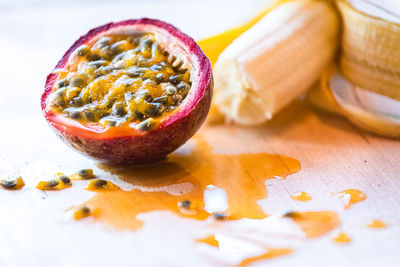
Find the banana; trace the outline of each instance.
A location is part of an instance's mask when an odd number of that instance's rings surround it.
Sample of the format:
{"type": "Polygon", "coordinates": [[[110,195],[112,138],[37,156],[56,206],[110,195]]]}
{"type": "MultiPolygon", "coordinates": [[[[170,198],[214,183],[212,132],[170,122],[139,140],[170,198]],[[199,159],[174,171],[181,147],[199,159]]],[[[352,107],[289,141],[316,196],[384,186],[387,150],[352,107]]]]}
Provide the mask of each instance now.
{"type": "Polygon", "coordinates": [[[330,66],[323,74],[319,84],[311,89],[307,95],[307,101],[317,108],[339,115],[346,117],[352,122],[359,127],[375,134],[393,138],[400,138],[400,101],[395,100],[359,87],[353,84],[344,78],[335,66],[330,66]]]}
{"type": "MultiPolygon", "coordinates": [[[[346,0],[339,0],[338,4],[343,20],[342,53],[340,60],[341,73],[351,82],[363,88],[395,99],[400,100],[400,24],[375,16],[362,12],[354,7],[346,0]]],[[[385,10],[375,6],[376,11],[385,11],[385,10]]]]}
{"type": "Polygon", "coordinates": [[[254,125],[261,124],[272,118],[277,112],[295,99],[317,81],[323,70],[334,58],[337,48],[339,20],[334,8],[328,1],[308,0],[294,0],[280,4],[271,11],[256,24],[233,41],[220,55],[214,66],[215,84],[214,106],[224,115],[226,120],[245,125],[254,125]]]}

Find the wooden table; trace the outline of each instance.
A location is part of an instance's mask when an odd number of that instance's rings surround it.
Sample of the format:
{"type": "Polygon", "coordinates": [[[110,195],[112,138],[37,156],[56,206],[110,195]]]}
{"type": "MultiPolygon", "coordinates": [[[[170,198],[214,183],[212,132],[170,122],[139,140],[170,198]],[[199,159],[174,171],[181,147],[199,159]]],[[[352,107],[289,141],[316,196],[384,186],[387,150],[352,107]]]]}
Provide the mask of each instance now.
{"type": "MultiPolygon", "coordinates": [[[[105,220],[90,220],[74,221],[67,210],[92,198],[96,193],[85,190],[86,181],[76,181],[70,189],[52,192],[35,189],[37,181],[49,179],[57,172],[72,173],[82,168],[93,168],[97,174],[108,179],[127,191],[147,183],[122,179],[119,175],[101,168],[94,162],[69,149],[53,134],[41,115],[39,101],[46,75],[70,44],[90,27],[113,20],[142,16],[158,17],[172,22],[196,38],[222,29],[244,18],[254,10],[245,8],[249,3],[223,1],[187,2],[175,1],[169,2],[157,1],[152,3],[104,2],[83,5],[51,2],[0,3],[0,47],[2,52],[0,68],[1,78],[0,119],[2,124],[0,136],[0,177],[22,175],[27,185],[20,191],[0,190],[0,266],[206,266],[235,265],[247,255],[253,256],[262,253],[259,247],[292,248],[294,253],[265,261],[254,262],[254,266],[300,266],[397,266],[400,261],[399,251],[400,247],[400,143],[396,141],[370,135],[354,127],[344,119],[314,111],[301,101],[294,103],[265,126],[253,128],[217,125],[206,125],[196,137],[171,157],[179,163],[180,155],[188,154],[201,139],[212,148],[212,153],[223,156],[221,167],[216,169],[226,181],[240,182],[233,172],[226,172],[237,167],[236,155],[263,153],[272,160],[280,158],[299,161],[302,169],[284,179],[268,179],[266,170],[266,185],[257,182],[254,192],[264,197],[254,203],[265,213],[272,216],[265,219],[247,219],[219,222],[181,217],[168,210],[154,210],[136,215],[144,223],[138,231],[124,230],[105,220]],[[335,211],[339,216],[341,224],[336,230],[316,238],[308,239],[290,223],[275,217],[291,210],[300,211],[335,211]],[[367,199],[344,210],[344,201],[334,194],[349,188],[359,189],[367,195],[367,199]],[[220,238],[220,249],[194,241],[210,234],[218,234],[220,238]],[[347,244],[333,243],[330,235],[339,230],[351,236],[351,242],[347,244]],[[312,200],[307,202],[294,201],[290,195],[302,190],[312,195],[312,200]],[[388,227],[381,229],[366,228],[366,223],[372,219],[378,219],[387,223],[388,227]]],[[[169,192],[190,192],[191,188],[170,181],[169,192]]],[[[254,168],[259,168],[250,164],[239,170],[255,175],[254,168]]],[[[252,197],[243,192],[243,202],[252,197]]],[[[150,186],[157,192],[157,180],[150,186]]],[[[254,1],[255,7],[261,3],[254,1]]]]}

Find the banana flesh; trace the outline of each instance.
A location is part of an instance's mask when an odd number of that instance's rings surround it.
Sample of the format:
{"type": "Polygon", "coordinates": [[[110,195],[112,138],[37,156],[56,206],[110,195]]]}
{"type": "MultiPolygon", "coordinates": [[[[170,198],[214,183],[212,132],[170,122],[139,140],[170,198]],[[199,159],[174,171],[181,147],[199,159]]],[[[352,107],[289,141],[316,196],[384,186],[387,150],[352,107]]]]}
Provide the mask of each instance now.
{"type": "Polygon", "coordinates": [[[343,20],[342,51],[340,62],[341,73],[351,82],[367,90],[399,100],[400,100],[400,24],[361,12],[355,8],[346,0],[339,0],[338,4],[343,20]]]}
{"type": "Polygon", "coordinates": [[[296,0],[283,3],[271,11],[255,25],[231,43],[220,55],[214,67],[215,85],[214,106],[225,116],[226,120],[245,125],[254,125],[263,123],[313,85],[319,78],[323,70],[334,58],[337,48],[337,39],[339,24],[336,12],[329,2],[314,0],[296,0]]]}

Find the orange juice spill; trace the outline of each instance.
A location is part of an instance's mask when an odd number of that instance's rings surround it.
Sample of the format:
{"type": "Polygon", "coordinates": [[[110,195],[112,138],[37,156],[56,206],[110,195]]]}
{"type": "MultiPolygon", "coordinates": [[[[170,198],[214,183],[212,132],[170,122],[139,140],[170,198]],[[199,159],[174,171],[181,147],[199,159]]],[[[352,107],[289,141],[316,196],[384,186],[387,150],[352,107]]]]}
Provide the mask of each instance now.
{"type": "Polygon", "coordinates": [[[256,261],[269,259],[274,258],[280,256],[286,255],[291,253],[294,251],[291,249],[287,249],[283,248],[279,249],[273,248],[268,248],[268,251],[265,253],[261,255],[253,257],[250,257],[241,261],[242,262],[238,265],[241,267],[248,266],[254,262],[256,261]]]}
{"type": "Polygon", "coordinates": [[[285,215],[285,217],[291,218],[305,234],[307,238],[312,238],[321,236],[328,232],[332,231],[340,225],[340,221],[337,213],[328,211],[316,211],[314,212],[290,212],[285,215]]]}
{"type": "Polygon", "coordinates": [[[211,235],[204,238],[195,240],[198,242],[207,244],[211,246],[218,247],[219,247],[219,243],[218,240],[215,239],[215,235],[211,235]]]}
{"type": "Polygon", "coordinates": [[[266,179],[277,176],[284,177],[297,172],[301,169],[300,163],[295,159],[283,156],[263,153],[234,155],[213,153],[213,148],[201,138],[197,138],[196,146],[191,152],[188,146],[183,147],[184,152],[171,154],[166,161],[153,165],[141,167],[114,167],[98,165],[101,169],[132,185],[134,189],[130,191],[117,190],[111,191],[97,191],[95,196],[87,201],[84,205],[88,205],[102,212],[95,219],[110,224],[118,228],[136,230],[142,226],[142,222],[136,216],[142,213],[154,211],[168,211],[180,216],[203,220],[207,219],[211,214],[217,212],[211,210],[214,204],[212,200],[207,200],[206,196],[211,192],[220,194],[226,201],[227,210],[220,210],[229,215],[228,219],[239,219],[244,218],[261,219],[267,216],[256,202],[267,197],[266,179]],[[177,204],[183,201],[190,201],[190,207],[182,208],[177,204]]]}
{"type": "Polygon", "coordinates": [[[311,195],[305,192],[297,192],[293,194],[292,193],[291,197],[293,200],[300,201],[308,201],[312,199],[311,195]]]}
{"type": "Polygon", "coordinates": [[[350,237],[346,234],[342,232],[341,232],[337,233],[337,234],[333,236],[332,240],[335,242],[340,243],[349,243],[351,241],[350,237]]]}
{"type": "Polygon", "coordinates": [[[345,201],[345,207],[346,209],[350,207],[352,205],[358,202],[362,201],[366,199],[366,195],[361,191],[356,189],[348,189],[338,193],[337,195],[345,201]]]}
{"type": "Polygon", "coordinates": [[[387,227],[386,223],[383,222],[379,220],[373,219],[375,220],[373,220],[367,224],[368,227],[373,228],[383,228],[387,227]]]}

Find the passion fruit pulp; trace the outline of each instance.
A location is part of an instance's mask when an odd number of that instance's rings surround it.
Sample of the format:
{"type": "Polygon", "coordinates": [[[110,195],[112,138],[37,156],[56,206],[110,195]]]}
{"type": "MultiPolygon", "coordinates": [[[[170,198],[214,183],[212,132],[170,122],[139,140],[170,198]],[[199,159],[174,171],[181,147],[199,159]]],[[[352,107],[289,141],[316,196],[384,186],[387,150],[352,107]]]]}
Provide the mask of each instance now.
{"type": "Polygon", "coordinates": [[[209,111],[212,95],[213,85],[211,63],[194,40],[170,24],[157,20],[144,18],[135,20],[128,20],[104,25],[91,30],[75,42],[58,63],[53,71],[48,75],[41,103],[45,118],[57,135],[78,151],[104,162],[114,164],[144,164],[160,160],[183,144],[200,128],[209,111]]]}

